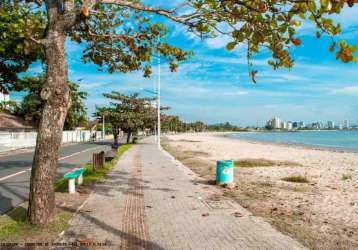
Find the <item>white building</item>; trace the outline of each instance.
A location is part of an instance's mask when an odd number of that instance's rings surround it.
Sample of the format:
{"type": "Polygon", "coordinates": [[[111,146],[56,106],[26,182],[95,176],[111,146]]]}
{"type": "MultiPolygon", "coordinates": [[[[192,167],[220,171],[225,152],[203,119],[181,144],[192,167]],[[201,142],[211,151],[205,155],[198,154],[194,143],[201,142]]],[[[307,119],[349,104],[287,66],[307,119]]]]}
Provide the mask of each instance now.
{"type": "Polygon", "coordinates": [[[281,124],[281,128],[286,129],[287,129],[287,122],[284,122],[284,120],[281,124]]]}
{"type": "Polygon", "coordinates": [[[349,129],[350,128],[349,121],[350,120],[344,120],[343,123],[343,127],[342,125],[343,129],[349,129]]]}
{"type": "Polygon", "coordinates": [[[288,121],[287,124],[287,128],[288,130],[292,130],[293,128],[293,123],[290,121],[288,121]]]}
{"type": "Polygon", "coordinates": [[[4,91],[1,91],[0,89],[0,102],[5,102],[10,101],[10,97],[8,93],[4,91]]]}
{"type": "Polygon", "coordinates": [[[277,117],[276,117],[274,118],[273,119],[273,127],[276,129],[280,129],[282,124],[281,123],[281,119],[277,117]]]}
{"type": "Polygon", "coordinates": [[[335,127],[335,125],[333,121],[328,121],[327,124],[327,128],[330,129],[334,129],[335,127]]]}
{"type": "Polygon", "coordinates": [[[302,129],[303,128],[305,128],[305,124],[302,120],[301,122],[300,120],[299,125],[298,127],[302,129]]]}

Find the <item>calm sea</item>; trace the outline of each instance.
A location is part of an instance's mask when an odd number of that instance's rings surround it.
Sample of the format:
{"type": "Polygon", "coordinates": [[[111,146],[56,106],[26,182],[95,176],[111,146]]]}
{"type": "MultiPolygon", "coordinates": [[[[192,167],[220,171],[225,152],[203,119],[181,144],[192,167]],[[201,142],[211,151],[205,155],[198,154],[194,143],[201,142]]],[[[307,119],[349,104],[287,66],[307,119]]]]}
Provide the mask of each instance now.
{"type": "Polygon", "coordinates": [[[358,130],[353,130],[351,131],[311,131],[289,132],[244,132],[234,133],[226,135],[231,138],[243,139],[248,140],[261,141],[284,144],[297,144],[318,147],[330,148],[337,149],[354,151],[358,151],[358,130]]]}

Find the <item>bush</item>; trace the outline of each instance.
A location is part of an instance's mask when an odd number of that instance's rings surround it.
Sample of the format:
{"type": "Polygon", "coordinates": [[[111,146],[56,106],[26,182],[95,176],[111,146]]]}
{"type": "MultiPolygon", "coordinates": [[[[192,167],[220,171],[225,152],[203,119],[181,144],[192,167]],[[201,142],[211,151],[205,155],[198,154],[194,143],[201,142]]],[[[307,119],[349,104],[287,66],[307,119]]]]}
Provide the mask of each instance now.
{"type": "Polygon", "coordinates": [[[342,180],[345,180],[343,181],[347,180],[351,180],[352,178],[352,176],[348,174],[343,174],[342,176],[342,180]]]}

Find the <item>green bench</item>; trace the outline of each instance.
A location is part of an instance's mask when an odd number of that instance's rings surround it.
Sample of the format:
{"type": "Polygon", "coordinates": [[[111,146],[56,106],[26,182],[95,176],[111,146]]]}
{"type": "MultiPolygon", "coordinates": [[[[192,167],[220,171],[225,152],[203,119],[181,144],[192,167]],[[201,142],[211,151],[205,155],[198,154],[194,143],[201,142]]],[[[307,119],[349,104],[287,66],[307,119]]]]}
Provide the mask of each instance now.
{"type": "Polygon", "coordinates": [[[64,175],[65,180],[66,179],[68,179],[68,189],[70,194],[72,194],[76,192],[75,187],[75,181],[77,178],[77,184],[80,185],[83,183],[83,173],[85,172],[85,168],[76,168],[69,172],[64,175]]]}

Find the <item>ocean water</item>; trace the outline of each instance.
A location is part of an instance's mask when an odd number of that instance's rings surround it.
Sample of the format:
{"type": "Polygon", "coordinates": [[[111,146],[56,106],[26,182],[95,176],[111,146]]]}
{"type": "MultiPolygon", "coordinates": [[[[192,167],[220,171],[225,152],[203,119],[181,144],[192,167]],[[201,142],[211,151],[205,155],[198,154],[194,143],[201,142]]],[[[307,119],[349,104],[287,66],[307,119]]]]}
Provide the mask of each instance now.
{"type": "Polygon", "coordinates": [[[241,132],[229,134],[225,135],[231,138],[268,142],[284,144],[291,144],[306,145],[315,147],[330,148],[334,149],[354,151],[358,151],[358,130],[351,130],[349,131],[309,131],[287,132],[241,132]]]}

